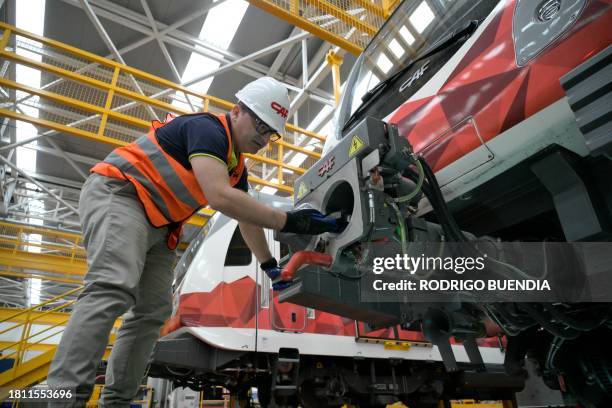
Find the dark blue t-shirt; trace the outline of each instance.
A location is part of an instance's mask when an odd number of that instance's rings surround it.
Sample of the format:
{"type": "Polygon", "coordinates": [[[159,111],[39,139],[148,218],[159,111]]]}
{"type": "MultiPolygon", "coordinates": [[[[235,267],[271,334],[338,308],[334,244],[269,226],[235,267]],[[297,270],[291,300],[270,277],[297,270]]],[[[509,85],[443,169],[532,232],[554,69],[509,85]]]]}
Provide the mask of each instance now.
{"type": "MultiPolygon", "coordinates": [[[[206,114],[180,115],[164,126],[156,130],[156,136],[159,144],[165,151],[187,169],[191,170],[190,158],[200,155],[212,157],[222,162],[231,172],[238,164],[236,155],[232,153],[232,159],[228,167],[227,156],[229,144],[223,124],[216,117],[206,114]]],[[[234,187],[248,193],[248,173],[246,167],[240,180],[234,187]]],[[[228,116],[227,121],[231,132],[231,123],[228,116]]]]}

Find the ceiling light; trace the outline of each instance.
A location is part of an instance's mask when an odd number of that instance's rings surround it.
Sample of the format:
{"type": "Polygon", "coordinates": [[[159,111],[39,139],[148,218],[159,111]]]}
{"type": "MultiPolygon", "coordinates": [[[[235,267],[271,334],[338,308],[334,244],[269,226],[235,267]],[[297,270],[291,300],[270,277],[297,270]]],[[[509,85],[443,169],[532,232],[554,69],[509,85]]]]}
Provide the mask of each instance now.
{"type": "Polygon", "coordinates": [[[434,20],[435,16],[427,2],[423,1],[410,16],[409,20],[416,30],[421,33],[428,27],[430,23],[434,20]]]}
{"type": "Polygon", "coordinates": [[[386,73],[391,69],[393,65],[392,63],[387,56],[383,53],[381,53],[378,58],[376,64],[384,73],[386,73]]]}
{"type": "Polygon", "coordinates": [[[412,45],[415,41],[415,39],[414,37],[406,27],[407,26],[402,26],[399,31],[399,33],[404,40],[405,40],[408,45],[412,45]]]}
{"type": "Polygon", "coordinates": [[[392,39],[390,43],[388,44],[389,48],[397,58],[401,58],[404,55],[405,51],[404,49],[399,43],[396,39],[392,39]]]}
{"type": "Polygon", "coordinates": [[[273,188],[268,186],[264,186],[260,191],[261,193],[273,195],[274,194],[278,191],[276,188],[273,188]]]}

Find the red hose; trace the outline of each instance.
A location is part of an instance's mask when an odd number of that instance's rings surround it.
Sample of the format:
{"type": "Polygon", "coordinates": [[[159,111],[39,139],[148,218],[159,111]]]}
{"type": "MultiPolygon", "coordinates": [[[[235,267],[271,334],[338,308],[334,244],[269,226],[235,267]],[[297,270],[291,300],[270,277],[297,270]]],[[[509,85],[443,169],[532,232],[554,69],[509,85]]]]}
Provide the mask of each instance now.
{"type": "Polygon", "coordinates": [[[286,281],[292,280],[295,273],[299,268],[306,264],[323,266],[327,267],[331,266],[333,260],[331,255],[323,253],[311,251],[300,251],[293,254],[291,258],[281,273],[281,280],[286,281]]]}

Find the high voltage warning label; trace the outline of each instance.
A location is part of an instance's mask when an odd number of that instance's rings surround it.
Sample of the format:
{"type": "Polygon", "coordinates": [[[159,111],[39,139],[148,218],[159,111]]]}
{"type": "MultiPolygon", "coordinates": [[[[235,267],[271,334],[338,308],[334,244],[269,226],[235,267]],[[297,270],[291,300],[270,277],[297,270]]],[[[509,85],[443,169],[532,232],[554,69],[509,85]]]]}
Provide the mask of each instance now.
{"type": "Polygon", "coordinates": [[[350,158],[356,153],[363,148],[365,144],[364,143],[356,134],[352,139],[348,153],[349,158],[350,158]]]}
{"type": "Polygon", "coordinates": [[[308,194],[308,189],[304,182],[301,182],[297,191],[297,198],[298,200],[302,198],[307,192],[308,194]]]}

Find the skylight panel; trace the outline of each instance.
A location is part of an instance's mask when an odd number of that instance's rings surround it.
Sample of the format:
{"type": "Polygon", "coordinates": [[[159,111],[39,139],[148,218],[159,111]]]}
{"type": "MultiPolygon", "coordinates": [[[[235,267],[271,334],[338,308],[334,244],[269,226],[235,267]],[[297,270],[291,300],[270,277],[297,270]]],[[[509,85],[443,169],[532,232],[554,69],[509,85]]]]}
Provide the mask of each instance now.
{"type": "Polygon", "coordinates": [[[388,44],[389,48],[397,58],[401,58],[404,55],[405,51],[404,49],[399,43],[396,39],[392,39],[388,44]]]}
{"type": "Polygon", "coordinates": [[[353,112],[361,105],[362,101],[362,96],[370,89],[375,85],[372,84],[380,82],[379,78],[370,71],[363,75],[361,79],[353,92],[353,96],[351,108],[351,112],[353,112]]]}
{"type": "Polygon", "coordinates": [[[273,195],[278,191],[277,189],[269,186],[265,186],[259,191],[262,193],[273,195]]]}
{"type": "Polygon", "coordinates": [[[391,69],[393,65],[392,63],[387,56],[383,53],[381,53],[378,58],[376,64],[384,73],[386,73],[391,69]]]}
{"type": "Polygon", "coordinates": [[[301,153],[297,152],[294,157],[290,160],[288,164],[292,166],[298,167],[305,161],[308,156],[305,154],[301,153]]]}
{"type": "Polygon", "coordinates": [[[414,11],[409,18],[409,20],[416,30],[421,33],[428,27],[430,23],[434,20],[435,16],[429,5],[424,0],[414,11]]]}
{"type": "MultiPolygon", "coordinates": [[[[297,167],[301,166],[302,164],[309,156],[305,154],[297,152],[295,155],[289,162],[288,164],[297,167]]],[[[307,145],[303,147],[306,150],[313,151],[315,150],[315,146],[313,145],[307,145]]]]}
{"type": "Polygon", "coordinates": [[[243,0],[227,0],[227,1],[211,10],[208,14],[200,34],[199,38],[210,42],[226,50],[233,39],[237,29],[241,22],[248,7],[249,3],[243,0]]]}
{"type": "MultiPolygon", "coordinates": [[[[328,105],[324,105],[323,107],[310,123],[307,127],[306,129],[310,131],[314,131],[315,128],[320,125],[322,120],[325,116],[329,115],[334,108],[333,107],[328,105]]],[[[327,121],[329,122],[331,119],[327,121]]]]}
{"type": "MultiPolygon", "coordinates": [[[[243,0],[227,0],[222,4],[213,8],[208,14],[198,37],[223,49],[227,49],[232,41],[248,7],[249,3],[243,0]]],[[[196,53],[192,53],[182,77],[181,80],[184,83],[216,69],[220,67],[220,62],[196,53]]],[[[214,79],[214,76],[198,82],[189,87],[198,92],[207,93],[210,85],[214,79]]]]}
{"type": "MultiPolygon", "coordinates": [[[[269,186],[263,186],[265,187],[261,188],[260,192],[272,195],[276,193],[278,191],[276,188],[269,186]]],[[[270,181],[271,183],[278,184],[278,179],[276,178],[272,178],[270,181]]]]}
{"type": "MultiPolygon", "coordinates": [[[[21,1],[16,2],[16,26],[41,36],[44,34],[45,0],[32,0],[27,2],[21,1]]],[[[41,74],[39,70],[18,64],[15,71],[16,82],[35,88],[41,88],[41,74]]],[[[36,172],[37,151],[19,146],[16,150],[16,166],[28,172],[36,172]]],[[[38,131],[33,125],[22,121],[16,121],[16,140],[20,141],[37,135],[38,131]]],[[[40,279],[32,278],[29,284],[28,306],[39,304],[42,284],[40,279]]],[[[44,209],[43,200],[29,200],[28,205],[28,211],[35,213],[41,213],[44,209]]],[[[41,62],[41,55],[17,46],[16,53],[41,62]]],[[[24,114],[34,117],[39,117],[39,109],[21,104],[19,108],[24,114]]],[[[43,241],[41,234],[28,234],[28,241],[34,244],[39,244],[43,241]]],[[[43,225],[43,219],[28,218],[27,223],[35,225],[43,225]]],[[[40,252],[41,248],[37,245],[29,245],[26,249],[30,252],[40,252]]],[[[27,41],[37,47],[43,46],[19,36],[18,41],[27,41]]],[[[33,97],[32,101],[37,101],[39,97],[33,97]]]]}
{"type": "MultiPolygon", "coordinates": [[[[16,2],[16,26],[39,35],[43,35],[44,29],[45,0],[33,0],[29,2],[16,2]]],[[[17,65],[15,74],[17,82],[34,88],[40,88],[41,82],[41,74],[39,70],[22,65],[17,65]]],[[[27,171],[34,172],[36,169],[36,157],[37,151],[18,146],[17,151],[16,162],[17,166],[27,171]]],[[[16,125],[17,129],[16,136],[16,140],[18,141],[38,135],[37,129],[32,125],[25,122],[17,121],[16,125]]],[[[22,55],[41,62],[42,58],[40,54],[32,52],[17,46],[17,54],[22,55]]],[[[19,105],[19,109],[28,116],[39,117],[39,111],[35,108],[23,105],[19,105]]],[[[20,42],[27,41],[32,44],[31,40],[27,40],[23,37],[19,37],[20,42]]],[[[34,43],[36,46],[40,47],[41,43],[34,43]]],[[[33,97],[32,100],[38,100],[38,97],[33,97]]],[[[21,94],[22,97],[26,95],[21,94]]]]}
{"type": "Polygon", "coordinates": [[[29,290],[30,288],[29,305],[30,307],[34,305],[40,304],[40,296],[42,287],[42,283],[41,279],[35,278],[34,278],[30,280],[30,285],[29,290]]]}
{"type": "Polygon", "coordinates": [[[406,27],[407,26],[402,26],[399,31],[399,33],[404,40],[405,40],[408,45],[412,45],[415,41],[415,39],[414,37],[406,27]]]}

